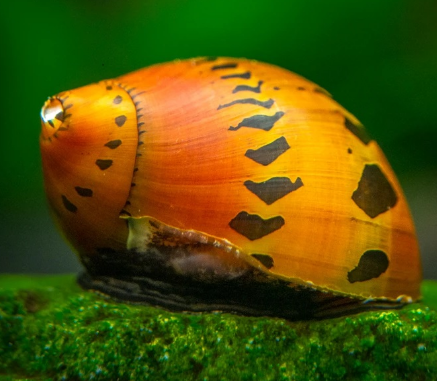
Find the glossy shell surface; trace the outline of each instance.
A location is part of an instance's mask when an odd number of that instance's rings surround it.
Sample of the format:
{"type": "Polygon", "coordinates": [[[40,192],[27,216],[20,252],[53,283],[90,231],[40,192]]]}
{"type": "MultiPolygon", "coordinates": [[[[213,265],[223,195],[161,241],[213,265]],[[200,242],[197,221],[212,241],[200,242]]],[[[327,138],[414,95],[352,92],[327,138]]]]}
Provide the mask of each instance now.
{"type": "Polygon", "coordinates": [[[152,221],[189,236],[212,241],[217,246],[232,248],[234,255],[268,275],[291,283],[363,298],[418,299],[421,275],[418,247],[413,224],[407,204],[396,177],[377,143],[369,137],[359,121],[332,99],[329,93],[308,80],[276,66],[249,60],[229,58],[199,58],[156,65],[116,78],[58,94],[47,101],[41,113],[42,122],[41,145],[46,192],[58,224],[86,266],[102,253],[134,251],[141,239],[150,241],[150,232],[141,233],[141,221],[152,221]]]}

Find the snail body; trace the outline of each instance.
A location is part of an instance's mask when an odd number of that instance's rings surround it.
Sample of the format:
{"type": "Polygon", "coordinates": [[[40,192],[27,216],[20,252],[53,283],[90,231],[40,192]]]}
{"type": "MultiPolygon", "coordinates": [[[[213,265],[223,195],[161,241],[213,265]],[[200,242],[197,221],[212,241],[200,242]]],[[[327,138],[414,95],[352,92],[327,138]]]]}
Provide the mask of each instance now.
{"type": "Polygon", "coordinates": [[[258,315],[271,315],[289,318],[322,317],[374,308],[397,307],[419,298],[421,274],[419,252],[413,223],[404,195],[390,166],[376,142],[370,139],[360,122],[331,98],[325,90],[297,75],[272,65],[243,59],[223,58],[214,59],[201,58],[156,65],[113,79],[58,94],[47,101],[42,110],[41,147],[46,193],[60,229],[77,252],[87,271],[78,280],[83,286],[125,300],[158,304],[177,310],[222,310],[258,315]]]}

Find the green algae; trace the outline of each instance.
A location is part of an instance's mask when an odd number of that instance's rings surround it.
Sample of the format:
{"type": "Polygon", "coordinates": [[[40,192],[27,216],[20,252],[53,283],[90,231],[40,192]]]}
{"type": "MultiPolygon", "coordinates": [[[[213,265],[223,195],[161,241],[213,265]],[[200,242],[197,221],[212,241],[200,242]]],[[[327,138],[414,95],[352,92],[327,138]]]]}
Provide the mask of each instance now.
{"type": "Polygon", "coordinates": [[[400,310],[368,312],[351,316],[320,321],[288,322],[282,319],[248,317],[218,313],[190,314],[169,312],[158,308],[117,303],[92,293],[81,290],[76,284],[74,276],[14,276],[2,275],[0,279],[0,380],[276,380],[435,380],[437,372],[437,282],[427,281],[423,284],[424,301],[400,310]]]}

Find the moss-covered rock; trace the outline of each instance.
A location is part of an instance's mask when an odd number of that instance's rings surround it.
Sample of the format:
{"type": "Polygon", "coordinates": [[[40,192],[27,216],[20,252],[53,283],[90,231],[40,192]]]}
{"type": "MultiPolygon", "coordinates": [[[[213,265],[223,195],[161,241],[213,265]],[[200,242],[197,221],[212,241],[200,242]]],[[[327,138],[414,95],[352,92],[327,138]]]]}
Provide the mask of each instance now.
{"type": "Polygon", "coordinates": [[[356,315],[320,321],[290,322],[281,319],[248,317],[217,313],[194,314],[174,313],[157,308],[117,303],[81,289],[76,285],[74,276],[4,276],[0,277],[0,380],[36,379],[41,380],[276,380],[437,380],[437,282],[423,282],[424,302],[412,305],[400,310],[361,313],[356,315]]]}

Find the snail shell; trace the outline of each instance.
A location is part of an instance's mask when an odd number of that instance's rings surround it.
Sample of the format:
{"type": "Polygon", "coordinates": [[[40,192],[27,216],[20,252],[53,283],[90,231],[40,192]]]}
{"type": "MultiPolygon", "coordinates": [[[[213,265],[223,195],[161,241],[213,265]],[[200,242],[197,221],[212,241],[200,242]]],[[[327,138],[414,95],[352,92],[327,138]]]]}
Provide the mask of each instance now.
{"type": "Polygon", "coordinates": [[[414,227],[406,201],[394,173],[376,142],[370,139],[360,122],[331,98],[330,94],[308,80],[281,68],[251,60],[228,58],[200,58],[156,65],[116,78],[58,94],[47,101],[41,110],[42,130],[40,140],[46,192],[57,223],[78,254],[87,271],[78,280],[84,286],[125,300],[153,303],[180,310],[219,310],[293,318],[320,317],[359,311],[367,308],[396,307],[419,298],[421,274],[419,253],[414,227]]]}

